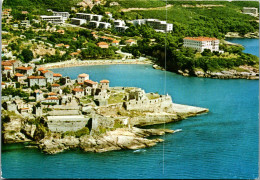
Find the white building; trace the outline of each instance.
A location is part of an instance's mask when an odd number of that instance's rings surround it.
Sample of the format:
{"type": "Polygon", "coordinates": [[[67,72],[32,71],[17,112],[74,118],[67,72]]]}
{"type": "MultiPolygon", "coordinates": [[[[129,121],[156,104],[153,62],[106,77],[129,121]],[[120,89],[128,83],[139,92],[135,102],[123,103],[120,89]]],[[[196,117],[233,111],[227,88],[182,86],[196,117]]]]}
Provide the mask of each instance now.
{"type": "Polygon", "coordinates": [[[91,21],[94,14],[80,13],[76,13],[76,18],[80,19],[84,19],[88,21],[91,21]]]}
{"type": "Polygon", "coordinates": [[[124,21],[122,20],[114,20],[115,27],[116,26],[125,26],[126,25],[124,21]]]}
{"type": "Polygon", "coordinates": [[[49,16],[44,15],[40,16],[40,17],[42,21],[46,21],[54,24],[60,24],[64,23],[63,17],[61,16],[49,16]]]}
{"type": "Polygon", "coordinates": [[[106,22],[100,22],[99,24],[99,28],[106,29],[111,28],[111,24],[106,22]]]}
{"type": "Polygon", "coordinates": [[[258,16],[258,8],[252,7],[243,7],[243,11],[242,9],[243,14],[246,14],[256,17],[258,16]]]}
{"type": "Polygon", "coordinates": [[[97,21],[101,21],[103,17],[102,15],[93,15],[92,18],[92,20],[97,21]]]}
{"type": "Polygon", "coordinates": [[[87,20],[86,19],[72,18],[71,19],[71,23],[76,25],[80,25],[88,23],[87,22],[87,20]]]}
{"type": "Polygon", "coordinates": [[[30,26],[30,21],[28,20],[25,20],[21,21],[20,25],[24,27],[29,28],[30,26]]]}
{"type": "Polygon", "coordinates": [[[136,19],[138,20],[133,20],[132,22],[134,26],[148,24],[146,25],[150,26],[158,32],[171,32],[173,29],[173,24],[169,23],[168,23],[165,21],[161,21],[157,19],[136,19]]]}
{"type": "Polygon", "coordinates": [[[185,37],[183,40],[183,45],[184,47],[188,47],[197,50],[199,52],[203,52],[205,48],[206,49],[210,49],[212,53],[214,51],[219,51],[219,40],[215,38],[207,37],[185,37]]]}
{"type": "Polygon", "coordinates": [[[63,20],[67,20],[69,18],[70,14],[67,12],[57,12],[53,11],[53,16],[62,16],[63,18],[63,20]]]}
{"type": "Polygon", "coordinates": [[[118,32],[123,32],[130,27],[126,26],[115,26],[115,30],[118,32]]]}
{"type": "Polygon", "coordinates": [[[89,24],[90,27],[94,28],[98,28],[100,23],[101,22],[95,21],[90,21],[89,24]]]}

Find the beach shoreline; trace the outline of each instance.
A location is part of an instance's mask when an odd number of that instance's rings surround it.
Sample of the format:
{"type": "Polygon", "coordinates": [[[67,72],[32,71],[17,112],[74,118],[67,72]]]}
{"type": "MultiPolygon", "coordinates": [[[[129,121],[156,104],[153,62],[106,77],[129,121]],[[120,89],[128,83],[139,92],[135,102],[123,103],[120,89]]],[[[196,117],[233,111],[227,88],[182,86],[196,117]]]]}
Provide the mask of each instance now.
{"type": "Polygon", "coordinates": [[[116,60],[117,59],[113,60],[81,60],[83,61],[77,60],[71,60],[62,62],[52,63],[44,64],[40,67],[43,67],[47,69],[53,69],[57,68],[72,67],[81,66],[98,65],[105,65],[122,64],[153,64],[153,62],[151,60],[147,59],[134,59],[120,60],[122,59],[116,60]]]}

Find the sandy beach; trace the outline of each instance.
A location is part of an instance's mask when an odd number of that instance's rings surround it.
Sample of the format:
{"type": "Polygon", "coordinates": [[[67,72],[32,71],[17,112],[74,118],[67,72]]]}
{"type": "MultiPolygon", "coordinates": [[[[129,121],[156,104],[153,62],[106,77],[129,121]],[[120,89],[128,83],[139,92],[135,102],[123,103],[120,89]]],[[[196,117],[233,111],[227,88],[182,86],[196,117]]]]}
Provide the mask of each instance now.
{"type": "Polygon", "coordinates": [[[119,64],[153,64],[151,60],[147,59],[131,59],[123,60],[120,59],[116,60],[70,60],[62,62],[52,63],[48,63],[41,66],[47,69],[63,68],[66,67],[82,66],[95,65],[102,65],[119,64]]]}

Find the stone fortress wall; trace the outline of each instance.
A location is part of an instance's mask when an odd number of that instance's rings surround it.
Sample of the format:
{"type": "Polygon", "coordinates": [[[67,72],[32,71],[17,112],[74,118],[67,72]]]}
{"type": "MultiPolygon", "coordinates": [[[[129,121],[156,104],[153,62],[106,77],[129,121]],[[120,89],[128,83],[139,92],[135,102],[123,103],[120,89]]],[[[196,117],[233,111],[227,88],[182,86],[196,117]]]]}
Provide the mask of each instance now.
{"type": "Polygon", "coordinates": [[[53,132],[61,132],[72,131],[76,131],[80,129],[81,129],[87,125],[90,118],[90,117],[82,115],[77,115],[79,116],[48,116],[47,119],[47,124],[49,129],[53,132]]]}

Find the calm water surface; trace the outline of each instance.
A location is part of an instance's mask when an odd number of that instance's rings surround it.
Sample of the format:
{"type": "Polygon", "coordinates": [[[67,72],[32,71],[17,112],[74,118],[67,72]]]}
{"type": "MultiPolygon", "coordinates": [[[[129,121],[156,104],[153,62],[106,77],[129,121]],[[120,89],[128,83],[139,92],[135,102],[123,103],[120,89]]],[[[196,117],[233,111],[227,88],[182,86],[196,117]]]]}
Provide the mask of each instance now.
{"type": "MultiPolygon", "coordinates": [[[[141,87],[147,92],[157,92],[162,94],[169,93],[172,97],[174,102],[178,103],[210,108],[210,113],[194,117],[175,123],[166,124],[164,128],[175,129],[180,129],[184,130],[175,134],[168,134],[161,137],[166,141],[148,149],[144,152],[140,153],[135,153],[131,150],[102,153],[85,153],[79,150],[69,151],[55,155],[46,155],[35,149],[24,149],[23,145],[19,144],[4,146],[2,152],[2,169],[4,178],[133,178],[137,179],[144,178],[241,178],[252,179],[258,177],[258,111],[259,107],[258,102],[259,80],[224,80],[189,77],[185,77],[172,73],[155,70],[149,65],[106,65],[102,66],[73,67],[53,70],[53,71],[75,79],[79,73],[89,73],[91,79],[97,81],[104,79],[111,79],[111,86],[130,86],[141,87]]],[[[163,128],[163,125],[157,125],[153,128],[163,128]]]]}

